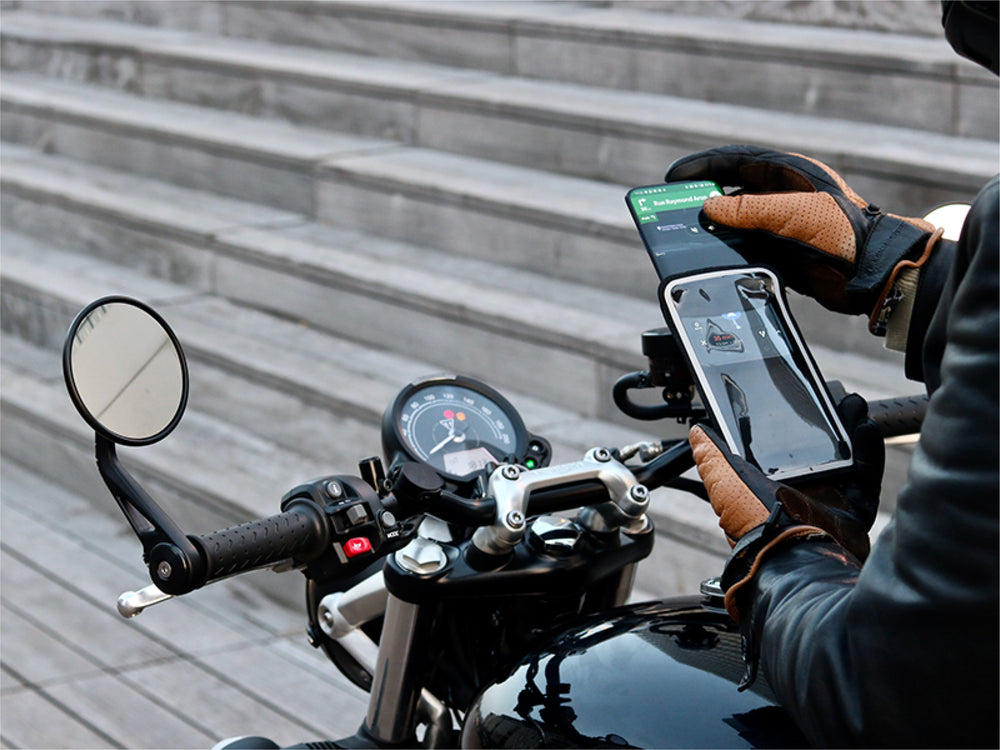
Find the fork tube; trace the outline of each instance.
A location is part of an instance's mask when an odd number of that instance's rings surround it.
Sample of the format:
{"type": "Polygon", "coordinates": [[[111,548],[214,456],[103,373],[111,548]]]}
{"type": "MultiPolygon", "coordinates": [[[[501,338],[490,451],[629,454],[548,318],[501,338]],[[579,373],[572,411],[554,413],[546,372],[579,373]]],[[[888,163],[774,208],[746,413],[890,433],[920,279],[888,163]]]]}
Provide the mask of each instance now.
{"type": "Polygon", "coordinates": [[[420,641],[420,609],[418,605],[405,602],[389,594],[366,722],[366,728],[371,737],[383,743],[398,744],[411,739],[415,730],[416,708],[421,690],[420,677],[422,670],[413,646],[420,641]]]}

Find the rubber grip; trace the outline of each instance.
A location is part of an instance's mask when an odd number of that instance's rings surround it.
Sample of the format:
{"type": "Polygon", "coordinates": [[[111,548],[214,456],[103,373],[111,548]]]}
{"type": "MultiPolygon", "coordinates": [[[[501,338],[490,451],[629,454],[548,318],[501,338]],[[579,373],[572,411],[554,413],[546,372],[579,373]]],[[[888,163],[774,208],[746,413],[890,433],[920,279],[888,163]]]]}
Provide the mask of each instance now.
{"type": "Polygon", "coordinates": [[[294,505],[292,509],[270,517],[252,521],[192,538],[203,552],[206,566],[206,582],[244,571],[273,564],[289,558],[307,561],[321,554],[328,544],[329,531],[324,513],[313,505],[303,502],[294,505]]]}
{"type": "Polygon", "coordinates": [[[869,416],[878,426],[884,437],[892,437],[919,433],[926,413],[928,397],[924,394],[910,396],[870,401],[868,405],[869,416]]]}

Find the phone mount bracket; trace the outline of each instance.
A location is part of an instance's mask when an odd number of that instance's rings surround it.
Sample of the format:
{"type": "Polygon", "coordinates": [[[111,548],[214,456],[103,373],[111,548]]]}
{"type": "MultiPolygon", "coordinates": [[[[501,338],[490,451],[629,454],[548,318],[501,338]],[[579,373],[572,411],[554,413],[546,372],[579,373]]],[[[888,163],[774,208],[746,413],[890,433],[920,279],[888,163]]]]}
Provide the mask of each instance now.
{"type": "Polygon", "coordinates": [[[706,416],[704,409],[692,406],[694,384],[680,349],[669,328],[663,327],[645,331],[642,335],[642,350],[649,362],[649,371],[639,371],[627,374],[618,379],[611,392],[615,405],[626,415],[639,420],[650,421],[674,417],[681,423],[706,416]],[[662,397],[666,403],[658,405],[641,405],[630,399],[629,390],[662,387],[662,397]]]}

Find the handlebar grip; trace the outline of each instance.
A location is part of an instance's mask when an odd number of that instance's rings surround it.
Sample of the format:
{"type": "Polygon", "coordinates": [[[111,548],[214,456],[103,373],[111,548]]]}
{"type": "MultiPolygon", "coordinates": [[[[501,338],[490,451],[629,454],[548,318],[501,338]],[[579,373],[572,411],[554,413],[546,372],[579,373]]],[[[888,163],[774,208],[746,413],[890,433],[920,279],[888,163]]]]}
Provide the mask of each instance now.
{"type": "Polygon", "coordinates": [[[252,521],[191,538],[202,550],[206,567],[205,583],[255,568],[267,566],[289,558],[307,561],[319,556],[329,544],[329,529],[324,512],[311,503],[305,500],[291,503],[288,510],[270,517],[252,521]]]}
{"type": "Polygon", "coordinates": [[[919,433],[926,413],[928,397],[924,394],[879,400],[869,402],[868,406],[869,416],[878,426],[884,437],[891,437],[919,433]]]}

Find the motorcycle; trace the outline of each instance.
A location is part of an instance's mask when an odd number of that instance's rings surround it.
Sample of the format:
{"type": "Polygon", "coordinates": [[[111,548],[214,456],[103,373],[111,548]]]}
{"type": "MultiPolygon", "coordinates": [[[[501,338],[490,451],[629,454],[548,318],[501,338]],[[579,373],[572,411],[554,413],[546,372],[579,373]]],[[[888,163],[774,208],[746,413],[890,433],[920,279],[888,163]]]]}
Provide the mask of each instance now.
{"type": "MultiPolygon", "coordinates": [[[[414,747],[802,747],[809,743],[778,703],[762,675],[746,690],[737,690],[745,671],[738,629],[726,612],[718,579],[704,581],[698,594],[627,605],[638,563],[650,554],[655,534],[648,513],[651,489],[670,486],[706,498],[702,485],[682,475],[694,465],[686,439],[590,449],[579,461],[551,466],[549,441],[529,432],[514,406],[487,383],[459,375],[435,375],[406,385],[384,412],[381,456],[361,459],[357,475],[324,475],[287,491],[278,514],[202,535],[186,534],[121,463],[115,446],[143,446],[164,439],[180,422],[188,398],[188,369],[181,343],[161,315],[141,301],[113,295],[88,304],[72,322],[63,352],[63,370],[72,401],[94,431],[97,469],[142,546],[152,585],[120,596],[117,610],[127,618],[168,599],[250,570],[300,571],[304,575],[309,639],[352,682],[371,694],[367,711],[355,736],[300,744],[302,748],[414,747]]],[[[649,369],[622,376],[612,396],[623,413],[640,420],[697,421],[706,417],[670,329],[659,328],[641,335],[649,369]],[[632,390],[660,388],[664,402],[653,406],[633,400],[632,390]]],[[[916,396],[870,403],[870,414],[886,436],[919,433],[927,399],[916,396]]],[[[269,739],[248,736],[224,741],[217,748],[276,748],[269,739]]]]}

